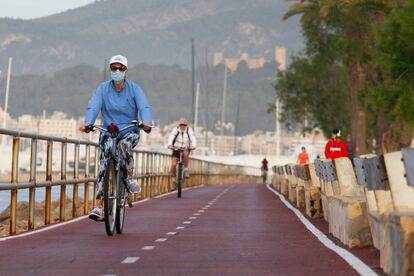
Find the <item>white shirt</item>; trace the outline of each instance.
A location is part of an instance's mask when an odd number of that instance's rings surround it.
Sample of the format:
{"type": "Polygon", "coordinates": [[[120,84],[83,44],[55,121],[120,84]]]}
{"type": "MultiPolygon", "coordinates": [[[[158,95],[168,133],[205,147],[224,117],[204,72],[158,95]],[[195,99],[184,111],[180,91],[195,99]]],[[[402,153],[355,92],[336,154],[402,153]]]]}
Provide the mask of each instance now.
{"type": "Polygon", "coordinates": [[[180,127],[175,127],[171,132],[168,138],[168,146],[185,147],[190,148],[195,148],[196,146],[196,138],[192,129],[193,128],[187,127],[183,132],[180,127]],[[174,145],[173,144],[174,138],[176,137],[174,145]]]}

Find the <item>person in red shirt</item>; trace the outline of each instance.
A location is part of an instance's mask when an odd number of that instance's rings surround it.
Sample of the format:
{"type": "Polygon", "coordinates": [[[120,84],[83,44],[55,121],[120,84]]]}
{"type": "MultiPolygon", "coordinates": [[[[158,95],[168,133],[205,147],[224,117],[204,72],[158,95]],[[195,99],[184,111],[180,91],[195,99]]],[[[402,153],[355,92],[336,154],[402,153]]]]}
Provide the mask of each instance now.
{"type": "Polygon", "coordinates": [[[297,161],[298,164],[308,164],[309,162],[309,157],[306,151],[306,148],[303,146],[302,145],[301,152],[298,156],[297,161]]]}
{"type": "Polygon", "coordinates": [[[347,148],[345,142],[340,139],[340,130],[336,129],[334,129],[332,133],[331,139],[328,141],[325,147],[325,157],[328,159],[334,159],[342,157],[348,157],[348,153],[347,148]]]}

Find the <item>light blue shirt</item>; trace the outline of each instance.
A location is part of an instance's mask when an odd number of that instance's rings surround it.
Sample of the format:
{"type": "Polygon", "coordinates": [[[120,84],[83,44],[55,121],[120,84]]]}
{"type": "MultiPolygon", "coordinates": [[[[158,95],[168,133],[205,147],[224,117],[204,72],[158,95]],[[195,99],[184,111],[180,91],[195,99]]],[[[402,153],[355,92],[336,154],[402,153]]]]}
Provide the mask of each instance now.
{"type": "MultiPolygon", "coordinates": [[[[107,127],[109,124],[114,123],[120,128],[130,124],[131,120],[137,120],[140,122],[144,122],[150,126],[152,122],[152,117],[151,108],[143,91],[139,86],[127,78],[120,92],[117,92],[112,82],[112,80],[101,83],[91,98],[88,104],[85,120],[85,124],[88,125],[94,124],[99,112],[101,112],[103,121],[103,127],[107,127]]],[[[128,132],[134,130],[131,127],[128,132]]]]}

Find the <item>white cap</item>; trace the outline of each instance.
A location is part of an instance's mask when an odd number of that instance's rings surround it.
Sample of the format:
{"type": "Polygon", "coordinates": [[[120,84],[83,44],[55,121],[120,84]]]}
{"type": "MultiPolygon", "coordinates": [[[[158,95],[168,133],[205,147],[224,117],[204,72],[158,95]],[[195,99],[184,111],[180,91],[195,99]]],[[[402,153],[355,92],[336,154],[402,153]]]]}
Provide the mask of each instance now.
{"type": "Polygon", "coordinates": [[[109,65],[113,64],[114,63],[119,63],[123,65],[128,68],[128,62],[127,58],[121,55],[117,55],[113,56],[110,60],[109,65]]]}
{"type": "Polygon", "coordinates": [[[188,123],[187,119],[186,119],[182,117],[182,118],[179,119],[179,124],[183,124],[188,125],[188,123]]]}

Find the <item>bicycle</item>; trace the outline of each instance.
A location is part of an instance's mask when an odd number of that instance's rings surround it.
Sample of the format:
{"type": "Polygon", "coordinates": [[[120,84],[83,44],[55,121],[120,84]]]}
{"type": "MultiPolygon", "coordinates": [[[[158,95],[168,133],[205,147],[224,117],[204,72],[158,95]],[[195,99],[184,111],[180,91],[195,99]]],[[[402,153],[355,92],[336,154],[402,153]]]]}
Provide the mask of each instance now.
{"type": "MultiPolygon", "coordinates": [[[[119,139],[118,134],[124,130],[134,127],[141,129],[143,125],[138,123],[138,121],[134,120],[127,126],[120,129],[112,122],[106,129],[98,125],[90,125],[85,127],[85,132],[89,132],[98,129],[102,132],[109,133],[108,143],[110,143],[110,149],[109,154],[110,156],[105,167],[105,174],[103,182],[103,189],[104,195],[103,199],[104,203],[104,219],[106,232],[108,236],[112,236],[116,229],[116,233],[122,234],[124,226],[125,212],[125,206],[127,202],[127,190],[126,181],[128,176],[124,160],[120,157],[118,146],[119,139]]],[[[129,207],[132,207],[132,204],[128,203],[129,207]]]]}
{"type": "Polygon", "coordinates": [[[183,151],[186,150],[186,147],[174,147],[175,152],[176,151],[179,151],[179,162],[177,163],[176,172],[177,197],[180,198],[182,193],[182,188],[184,185],[184,178],[185,180],[184,173],[184,166],[183,155],[183,151]]]}

